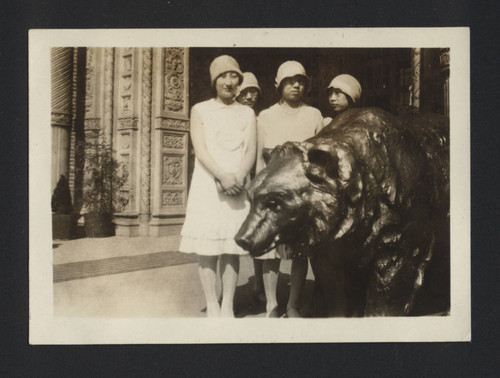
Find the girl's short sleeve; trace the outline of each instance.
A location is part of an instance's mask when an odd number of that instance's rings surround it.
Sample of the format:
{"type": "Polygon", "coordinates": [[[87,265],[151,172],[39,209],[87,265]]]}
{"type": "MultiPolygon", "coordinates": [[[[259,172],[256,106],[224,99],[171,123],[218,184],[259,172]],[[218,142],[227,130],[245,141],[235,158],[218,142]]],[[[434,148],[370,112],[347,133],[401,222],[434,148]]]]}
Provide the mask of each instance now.
{"type": "Polygon", "coordinates": [[[202,127],[203,125],[202,117],[198,108],[197,104],[193,106],[191,110],[190,123],[191,127],[202,127]]]}

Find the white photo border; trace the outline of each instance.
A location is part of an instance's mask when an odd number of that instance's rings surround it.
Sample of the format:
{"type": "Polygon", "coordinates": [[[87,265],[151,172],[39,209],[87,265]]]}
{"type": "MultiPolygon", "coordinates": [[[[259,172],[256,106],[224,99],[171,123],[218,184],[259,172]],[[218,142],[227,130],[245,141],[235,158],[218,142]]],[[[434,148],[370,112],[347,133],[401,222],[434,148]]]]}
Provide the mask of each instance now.
{"type": "Polygon", "coordinates": [[[471,341],[470,257],[470,33],[468,28],[330,28],[264,29],[105,29],[83,30],[30,30],[29,35],[29,289],[29,340],[31,344],[170,344],[196,343],[371,342],[402,342],[471,341]],[[52,244],[50,214],[50,174],[51,164],[50,103],[50,51],[51,47],[264,47],[381,48],[412,47],[431,48],[450,47],[450,111],[451,259],[451,307],[450,316],[389,318],[271,319],[205,319],[201,318],[161,319],[67,318],[54,316],[53,303],[52,244]]]}

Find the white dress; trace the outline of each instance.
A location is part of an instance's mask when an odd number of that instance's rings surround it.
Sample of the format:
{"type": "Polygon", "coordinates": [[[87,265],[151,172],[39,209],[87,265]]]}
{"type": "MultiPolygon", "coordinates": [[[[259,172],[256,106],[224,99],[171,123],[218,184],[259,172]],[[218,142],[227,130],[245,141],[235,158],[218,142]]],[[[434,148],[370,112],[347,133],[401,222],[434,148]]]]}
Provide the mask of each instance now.
{"type": "MultiPolygon", "coordinates": [[[[281,103],[277,103],[269,108],[261,112],[258,118],[258,139],[263,148],[270,149],[288,142],[301,142],[313,136],[323,128],[323,118],[319,110],[304,103],[296,109],[291,109],[285,106],[281,103]]],[[[256,259],[270,259],[281,258],[274,248],[272,250],[256,259]]]]}
{"type": "MultiPolygon", "coordinates": [[[[242,255],[248,253],[235,243],[234,237],[248,214],[250,206],[244,192],[237,196],[230,196],[218,191],[214,177],[196,157],[194,170],[187,203],[186,219],[181,232],[180,252],[195,253],[200,255],[215,256],[223,254],[237,254],[242,255]]],[[[255,116],[252,109],[236,102],[226,105],[213,99],[196,104],[192,109],[192,113],[197,112],[202,122],[207,150],[221,169],[228,173],[235,173],[239,170],[244,156],[247,149],[250,136],[255,134],[255,116]]]]}

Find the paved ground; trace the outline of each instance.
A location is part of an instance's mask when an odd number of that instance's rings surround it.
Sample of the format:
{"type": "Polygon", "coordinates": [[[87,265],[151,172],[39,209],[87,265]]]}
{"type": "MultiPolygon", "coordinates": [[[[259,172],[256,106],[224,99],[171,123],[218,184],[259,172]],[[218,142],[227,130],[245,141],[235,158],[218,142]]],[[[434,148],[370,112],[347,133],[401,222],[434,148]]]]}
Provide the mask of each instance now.
{"type": "MultiPolygon", "coordinates": [[[[133,238],[112,237],[92,239],[87,238],[65,241],[54,241],[54,316],[101,317],[205,317],[205,303],[198,275],[198,266],[194,255],[176,253],[179,241],[179,237],[139,237],[133,238]]],[[[263,304],[259,304],[253,300],[253,264],[250,256],[243,256],[240,260],[241,264],[235,301],[236,317],[264,317],[265,309],[263,304]]],[[[282,308],[286,303],[291,262],[283,261],[280,268],[281,272],[278,287],[278,299],[282,308]]],[[[303,297],[308,297],[312,292],[313,277],[310,269],[303,297]]]]}

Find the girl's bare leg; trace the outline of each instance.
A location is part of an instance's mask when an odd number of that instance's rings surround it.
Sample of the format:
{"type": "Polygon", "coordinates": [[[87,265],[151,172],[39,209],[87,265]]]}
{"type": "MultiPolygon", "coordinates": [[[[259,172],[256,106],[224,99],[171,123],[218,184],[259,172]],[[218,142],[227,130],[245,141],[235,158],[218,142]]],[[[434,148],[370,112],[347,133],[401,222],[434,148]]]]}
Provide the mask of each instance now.
{"type": "Polygon", "coordinates": [[[277,286],[279,270],[280,263],[280,259],[268,259],[263,261],[263,275],[264,287],[267,301],[266,308],[267,316],[277,317],[277,309],[278,305],[277,300],[277,286]]]}
{"type": "Polygon", "coordinates": [[[220,264],[222,279],[222,285],[223,291],[220,317],[234,317],[234,298],[237,282],[240,264],[240,259],[239,255],[223,254],[221,257],[220,264]]]}
{"type": "Polygon", "coordinates": [[[219,317],[220,313],[220,308],[217,296],[216,289],[216,282],[217,266],[218,256],[199,256],[199,273],[200,279],[205,297],[207,305],[207,317],[211,318],[215,317],[219,317]]]}

